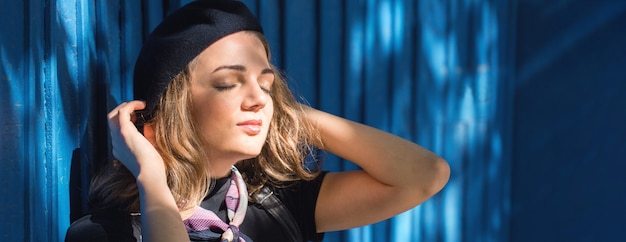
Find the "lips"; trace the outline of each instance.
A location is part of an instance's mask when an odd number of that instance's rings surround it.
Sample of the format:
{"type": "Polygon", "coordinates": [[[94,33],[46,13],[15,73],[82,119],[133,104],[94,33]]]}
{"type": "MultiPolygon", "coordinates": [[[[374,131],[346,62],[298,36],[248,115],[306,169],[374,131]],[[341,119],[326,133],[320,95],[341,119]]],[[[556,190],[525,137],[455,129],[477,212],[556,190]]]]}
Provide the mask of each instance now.
{"type": "Polygon", "coordinates": [[[245,133],[252,136],[252,135],[256,135],[260,133],[262,128],[262,121],[260,120],[248,120],[243,122],[237,123],[238,128],[239,127],[242,128],[245,133]]]}

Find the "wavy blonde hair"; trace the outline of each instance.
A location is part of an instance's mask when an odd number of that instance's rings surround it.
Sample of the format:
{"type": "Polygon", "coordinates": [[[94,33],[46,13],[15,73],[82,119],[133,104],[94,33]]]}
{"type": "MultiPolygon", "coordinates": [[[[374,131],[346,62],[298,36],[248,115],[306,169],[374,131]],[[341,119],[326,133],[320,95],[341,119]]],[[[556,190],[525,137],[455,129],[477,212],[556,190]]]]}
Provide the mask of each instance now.
{"type": "MultiPolygon", "coordinates": [[[[211,176],[207,172],[210,163],[202,147],[204,143],[192,114],[192,102],[190,88],[190,75],[195,59],[187,67],[169,83],[148,123],[154,128],[156,144],[156,148],[165,162],[168,184],[180,209],[184,209],[199,204],[207,194],[211,176]]],[[[279,72],[275,71],[275,79],[272,88],[272,96],[274,111],[266,141],[258,157],[241,161],[236,164],[248,186],[249,193],[251,197],[263,186],[269,183],[273,186],[284,186],[293,181],[314,179],[319,173],[319,165],[311,169],[303,163],[313,152],[311,143],[321,143],[319,136],[311,123],[306,122],[303,108],[294,97],[285,79],[279,72]]],[[[132,211],[139,211],[139,205],[134,176],[115,161],[104,173],[93,180],[90,200],[94,203],[120,206],[132,211]]],[[[247,31],[260,39],[265,47],[268,60],[270,59],[269,45],[261,33],[247,31]]]]}

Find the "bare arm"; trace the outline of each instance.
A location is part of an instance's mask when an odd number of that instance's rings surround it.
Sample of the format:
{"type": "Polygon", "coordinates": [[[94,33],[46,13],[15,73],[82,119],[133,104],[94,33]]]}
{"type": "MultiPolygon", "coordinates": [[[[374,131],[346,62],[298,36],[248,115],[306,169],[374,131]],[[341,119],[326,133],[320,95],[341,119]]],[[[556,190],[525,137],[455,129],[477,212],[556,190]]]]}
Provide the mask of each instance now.
{"type": "Polygon", "coordinates": [[[341,172],[327,174],[322,184],[317,203],[315,215],[318,232],[342,230],[374,223],[389,218],[414,207],[425,201],[443,188],[448,180],[450,171],[447,162],[440,157],[416,144],[389,133],[317,110],[307,107],[307,118],[316,125],[321,135],[322,143],[316,145],[345,159],[352,161],[364,170],[359,171],[341,172]]]}
{"type": "Polygon", "coordinates": [[[144,241],[189,241],[189,239],[173,196],[168,186],[163,160],[151,143],[136,128],[131,119],[133,111],[145,108],[145,102],[134,101],[126,103],[122,103],[108,114],[108,121],[111,134],[113,149],[113,155],[125,165],[136,178],[139,191],[141,208],[142,234],[144,241]]]}

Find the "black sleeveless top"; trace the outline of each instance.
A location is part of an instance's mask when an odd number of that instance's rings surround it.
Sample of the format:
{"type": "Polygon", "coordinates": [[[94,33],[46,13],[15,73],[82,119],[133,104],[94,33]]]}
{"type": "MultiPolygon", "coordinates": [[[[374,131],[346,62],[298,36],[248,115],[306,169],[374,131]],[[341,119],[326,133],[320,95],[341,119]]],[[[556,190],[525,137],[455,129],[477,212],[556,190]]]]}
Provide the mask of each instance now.
{"type": "MultiPolygon", "coordinates": [[[[137,241],[138,234],[133,229],[133,223],[138,226],[139,217],[113,208],[94,210],[91,214],[82,217],[71,224],[67,231],[65,241],[69,242],[82,241],[137,241]]],[[[315,219],[315,208],[322,180],[326,173],[322,173],[312,181],[299,181],[287,186],[278,188],[274,187],[269,188],[281,202],[297,222],[297,226],[300,230],[300,234],[304,241],[322,241],[324,234],[316,232],[315,219]]],[[[255,242],[274,241],[287,241],[291,242],[284,226],[262,206],[259,204],[250,202],[244,220],[239,229],[255,242]]],[[[216,181],[216,186],[202,203],[201,207],[214,211],[224,221],[226,221],[226,209],[224,201],[228,185],[229,178],[224,178],[216,181]]]]}

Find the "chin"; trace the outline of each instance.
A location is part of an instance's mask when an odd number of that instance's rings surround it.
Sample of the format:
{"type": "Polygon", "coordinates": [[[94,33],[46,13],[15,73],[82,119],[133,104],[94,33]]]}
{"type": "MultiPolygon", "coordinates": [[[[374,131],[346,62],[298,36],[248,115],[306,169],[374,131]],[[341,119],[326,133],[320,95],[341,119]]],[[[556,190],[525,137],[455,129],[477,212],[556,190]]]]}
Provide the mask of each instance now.
{"type": "Polygon", "coordinates": [[[247,136],[246,139],[240,139],[233,142],[229,142],[229,144],[227,149],[231,154],[239,156],[240,160],[254,158],[258,156],[261,152],[265,144],[265,139],[249,139],[247,136]]]}
{"type": "Polygon", "coordinates": [[[239,153],[246,157],[245,159],[250,159],[256,157],[261,153],[263,146],[257,146],[253,147],[250,147],[239,150],[239,153]]]}

